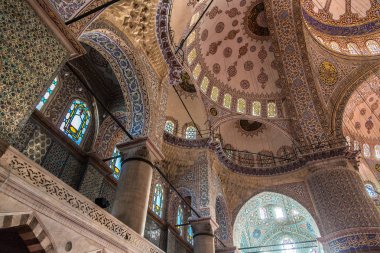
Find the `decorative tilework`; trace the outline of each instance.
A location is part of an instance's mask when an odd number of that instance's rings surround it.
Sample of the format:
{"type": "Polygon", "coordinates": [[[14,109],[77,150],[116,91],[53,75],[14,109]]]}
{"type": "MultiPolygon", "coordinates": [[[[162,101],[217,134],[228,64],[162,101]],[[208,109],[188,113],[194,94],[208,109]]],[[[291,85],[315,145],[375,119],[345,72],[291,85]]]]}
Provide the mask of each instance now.
{"type": "Polygon", "coordinates": [[[48,150],[48,149],[52,142],[51,138],[49,138],[46,134],[42,133],[40,129],[38,128],[37,128],[34,133],[27,146],[23,152],[26,155],[37,163],[41,164],[44,157],[48,150]]]}
{"type": "Polygon", "coordinates": [[[147,98],[144,98],[143,91],[141,85],[143,85],[139,82],[135,68],[131,62],[129,56],[121,45],[112,38],[104,34],[99,31],[92,31],[92,32],[81,34],[81,40],[86,41],[92,42],[91,45],[97,45],[96,48],[100,47],[103,51],[107,52],[108,56],[106,59],[109,59],[109,55],[114,60],[117,65],[117,68],[121,70],[123,81],[126,85],[126,87],[122,86],[123,94],[128,97],[128,101],[131,101],[132,107],[132,120],[131,131],[132,135],[139,135],[143,133],[146,122],[145,123],[146,114],[149,110],[147,105],[147,98]]]}
{"type": "Polygon", "coordinates": [[[58,40],[48,29],[26,1],[20,0],[13,1],[2,1],[0,4],[0,40],[1,48],[0,61],[2,64],[2,75],[0,75],[0,108],[0,137],[10,141],[13,134],[17,134],[21,129],[29,117],[43,92],[52,80],[55,72],[68,58],[68,53],[58,40]]]}

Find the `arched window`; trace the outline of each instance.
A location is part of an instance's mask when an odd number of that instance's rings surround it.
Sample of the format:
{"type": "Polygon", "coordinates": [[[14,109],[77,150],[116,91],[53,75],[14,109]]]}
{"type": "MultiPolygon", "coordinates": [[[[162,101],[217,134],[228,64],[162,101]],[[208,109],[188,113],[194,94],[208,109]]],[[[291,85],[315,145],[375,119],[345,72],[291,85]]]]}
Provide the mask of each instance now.
{"type": "Polygon", "coordinates": [[[232,96],[230,94],[226,93],[224,96],[223,102],[223,106],[226,108],[230,109],[231,108],[232,96]]]}
{"type": "Polygon", "coordinates": [[[194,61],[197,56],[197,53],[195,47],[188,55],[188,64],[191,65],[194,61]]]}
{"type": "Polygon", "coordinates": [[[360,146],[358,141],[355,140],[353,141],[354,145],[354,150],[357,151],[359,150],[359,146],[360,146]]]}
{"type": "Polygon", "coordinates": [[[276,219],[281,219],[285,218],[284,210],[280,207],[275,207],[274,210],[274,214],[276,219]]]}
{"type": "MultiPolygon", "coordinates": [[[[176,221],[176,225],[182,225],[183,223],[183,209],[181,205],[178,207],[176,221]]],[[[177,226],[177,228],[179,231],[180,235],[183,235],[183,226],[177,226]]]]}
{"type": "Polygon", "coordinates": [[[201,64],[197,64],[193,70],[193,77],[196,81],[199,77],[202,69],[200,65],[201,64]]]}
{"type": "Polygon", "coordinates": [[[189,126],[186,128],[185,137],[187,139],[196,139],[196,128],[193,126],[189,126]]]}
{"type": "Polygon", "coordinates": [[[364,156],[368,158],[369,157],[371,156],[370,147],[368,144],[363,144],[363,152],[364,156]]]}
{"type": "MultiPolygon", "coordinates": [[[[120,176],[122,167],[122,159],[123,158],[119,157],[118,158],[110,160],[110,164],[109,165],[113,172],[113,177],[117,179],[118,180],[120,176]]],[[[120,153],[116,146],[113,152],[112,157],[115,157],[120,156],[120,153]]]]}
{"type": "Polygon", "coordinates": [[[280,252],[287,253],[296,253],[296,249],[295,251],[296,245],[295,246],[294,242],[291,238],[287,238],[287,237],[285,238],[281,241],[282,247],[283,250],[280,252]]]}
{"type": "Polygon", "coordinates": [[[372,40],[368,40],[366,43],[366,45],[371,54],[375,55],[376,54],[380,54],[380,47],[378,43],[376,41],[372,40]]]}
{"type": "Polygon", "coordinates": [[[36,109],[41,110],[44,105],[48,100],[49,98],[52,94],[58,83],[58,78],[56,77],[52,82],[51,84],[44,95],[41,99],[37,106],[36,105],[36,109]]]}
{"type": "Polygon", "coordinates": [[[269,102],[267,106],[268,113],[267,111],[268,118],[269,117],[276,117],[277,115],[276,105],[275,102],[269,102]]]}
{"type": "Polygon", "coordinates": [[[196,36],[196,32],[194,32],[196,31],[192,32],[189,36],[187,40],[187,46],[191,45],[195,40],[196,36]]]}
{"type": "Polygon", "coordinates": [[[173,121],[169,120],[167,120],[165,124],[165,130],[167,133],[174,134],[175,125],[173,121]]]}
{"type": "Polygon", "coordinates": [[[264,220],[268,218],[268,216],[266,208],[262,207],[260,207],[259,210],[259,216],[261,220],[264,220]]]}
{"type": "Polygon", "coordinates": [[[191,244],[193,244],[193,231],[191,226],[189,225],[187,228],[187,241],[191,244]]]}
{"type": "Polygon", "coordinates": [[[350,147],[351,145],[351,140],[349,136],[346,136],[346,138],[347,146],[350,147]]]}
{"type": "Polygon", "coordinates": [[[211,99],[216,102],[218,99],[219,94],[219,90],[215,85],[212,89],[211,94],[211,99]]]}
{"type": "Polygon", "coordinates": [[[375,155],[376,159],[380,159],[380,145],[375,145],[374,150],[375,148],[375,155]]]}
{"type": "Polygon", "coordinates": [[[349,49],[350,54],[355,55],[357,55],[361,53],[359,48],[358,48],[357,44],[353,43],[348,43],[347,45],[348,51],[349,49]]]}
{"type": "Polygon", "coordinates": [[[204,77],[201,83],[201,87],[200,85],[201,90],[203,93],[207,93],[209,83],[209,79],[206,77],[204,77]]]}
{"type": "Polygon", "coordinates": [[[85,103],[79,100],[75,100],[70,107],[66,116],[64,120],[61,125],[60,129],[77,144],[80,144],[86,131],[90,121],[90,114],[89,109],[85,103]]]}
{"type": "Polygon", "coordinates": [[[319,42],[323,44],[324,42],[322,38],[318,36],[316,37],[319,41],[319,42]]]}
{"type": "Polygon", "coordinates": [[[330,43],[331,48],[335,51],[340,52],[341,52],[340,46],[334,41],[330,43]]]}
{"type": "Polygon", "coordinates": [[[162,218],[163,204],[163,190],[162,185],[158,183],[159,184],[156,184],[154,192],[153,205],[153,212],[159,216],[161,218],[162,218]]]}
{"type": "Polygon", "coordinates": [[[254,101],[252,104],[252,115],[256,116],[260,116],[261,114],[261,103],[258,101],[254,101]]]}
{"type": "Polygon", "coordinates": [[[375,198],[378,197],[378,193],[375,190],[374,186],[371,184],[367,183],[366,185],[365,183],[365,188],[368,194],[371,198],[375,198]]]}
{"type": "Polygon", "coordinates": [[[240,113],[245,113],[246,111],[246,102],[243,98],[239,98],[237,101],[237,112],[240,113]]]}

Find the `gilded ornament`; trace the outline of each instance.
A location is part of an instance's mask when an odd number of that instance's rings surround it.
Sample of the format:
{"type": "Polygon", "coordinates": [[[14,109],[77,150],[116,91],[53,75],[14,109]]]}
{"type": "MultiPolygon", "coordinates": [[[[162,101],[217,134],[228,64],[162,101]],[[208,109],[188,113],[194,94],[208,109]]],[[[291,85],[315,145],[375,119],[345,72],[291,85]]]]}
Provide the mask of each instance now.
{"type": "Polygon", "coordinates": [[[321,82],[327,85],[334,85],[337,81],[338,77],[338,73],[336,67],[331,63],[327,61],[323,61],[320,65],[319,70],[319,75],[321,82]]]}

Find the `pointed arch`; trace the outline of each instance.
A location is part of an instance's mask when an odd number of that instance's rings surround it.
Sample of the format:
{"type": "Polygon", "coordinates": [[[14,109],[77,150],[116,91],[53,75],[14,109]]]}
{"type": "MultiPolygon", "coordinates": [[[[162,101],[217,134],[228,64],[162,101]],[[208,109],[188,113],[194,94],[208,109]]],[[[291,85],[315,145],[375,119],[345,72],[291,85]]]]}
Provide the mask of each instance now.
{"type": "Polygon", "coordinates": [[[19,233],[21,238],[23,238],[22,234],[25,233],[30,237],[31,235],[34,237],[24,241],[28,249],[33,249],[37,248],[43,250],[47,253],[57,253],[49,236],[44,227],[33,213],[0,213],[0,229],[4,229],[15,228],[18,233],[19,233]]]}

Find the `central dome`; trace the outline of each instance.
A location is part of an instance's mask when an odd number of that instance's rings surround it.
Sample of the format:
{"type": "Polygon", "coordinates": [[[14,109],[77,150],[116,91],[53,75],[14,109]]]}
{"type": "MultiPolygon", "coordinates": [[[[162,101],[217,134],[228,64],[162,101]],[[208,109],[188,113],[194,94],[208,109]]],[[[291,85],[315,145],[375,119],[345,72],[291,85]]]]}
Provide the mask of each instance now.
{"type": "MultiPolygon", "coordinates": [[[[234,109],[234,105],[230,106],[225,103],[225,95],[233,104],[242,99],[246,105],[254,101],[262,99],[276,99],[280,97],[281,87],[269,31],[266,18],[265,7],[262,0],[250,1],[231,0],[233,1],[214,1],[197,27],[195,32],[189,38],[186,49],[188,64],[195,81],[200,87],[202,92],[211,98],[213,102],[219,103],[229,109],[234,109]]],[[[199,6],[192,19],[191,25],[196,21],[206,6],[204,4],[199,6]]]]}

